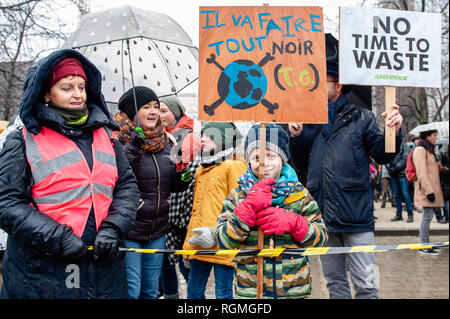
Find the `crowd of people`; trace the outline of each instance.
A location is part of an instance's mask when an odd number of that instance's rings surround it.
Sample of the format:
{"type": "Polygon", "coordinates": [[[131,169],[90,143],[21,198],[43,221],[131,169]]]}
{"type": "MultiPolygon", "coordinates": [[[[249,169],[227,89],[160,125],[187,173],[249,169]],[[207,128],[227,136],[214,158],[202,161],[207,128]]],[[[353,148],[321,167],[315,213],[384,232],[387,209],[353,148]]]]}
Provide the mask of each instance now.
{"type": "MultiPolygon", "coordinates": [[[[177,267],[187,283],[187,299],[203,299],[210,272],[214,268],[215,298],[257,298],[257,262],[253,256],[240,256],[149,254],[126,249],[181,249],[190,250],[256,248],[259,228],[263,231],[264,247],[304,247],[374,245],[373,189],[369,169],[372,161],[385,166],[382,198],[386,200],[388,185],[392,187],[391,201],[398,209],[393,221],[402,220],[402,199],[406,204],[408,222],[413,220],[413,206],[403,171],[408,150],[403,142],[402,117],[396,104],[392,113],[382,115],[387,125],[396,128],[396,153],[385,153],[385,139],[372,112],[349,102],[343,92],[347,89],[338,82],[338,58],[327,60],[328,123],[322,125],[291,123],[286,127],[268,123],[262,131],[259,124],[252,126],[244,137],[234,123],[202,122],[199,135],[194,129],[195,120],[188,116],[181,102],[176,96],[160,97],[150,87],[136,86],[123,93],[118,102],[119,112],[111,117],[102,94],[100,71],[78,51],[66,49],[56,51],[40,61],[28,72],[19,109],[21,123],[7,135],[0,156],[0,227],[8,233],[8,242],[3,264],[2,298],[159,298],[179,298],[177,267]],[[68,283],[68,268],[71,264],[77,267],[79,276],[68,283]],[[265,132],[265,154],[260,152],[261,132],[265,132]],[[305,169],[304,180],[299,178],[299,168],[305,169]]],[[[330,298],[352,298],[347,269],[357,298],[378,298],[376,258],[374,253],[321,255],[321,263],[330,298]]],[[[413,157],[417,172],[414,196],[415,205],[424,209],[420,240],[428,243],[429,225],[435,207],[443,207],[445,199],[448,221],[448,200],[439,183],[439,171],[448,174],[435,159],[433,146],[436,141],[436,131],[422,133],[413,157]]],[[[268,298],[305,298],[311,294],[311,278],[307,256],[281,256],[264,260],[263,297],[268,298]]]]}
{"type": "MultiPolygon", "coordinates": [[[[422,208],[414,203],[414,181],[408,181],[406,174],[406,168],[408,157],[412,155],[416,147],[422,138],[418,136],[412,139],[413,146],[409,146],[407,142],[401,145],[404,150],[400,153],[403,155],[387,165],[379,165],[373,163],[376,170],[374,174],[374,183],[375,189],[374,196],[374,200],[381,203],[381,208],[385,208],[387,202],[390,202],[392,208],[396,208],[396,213],[390,221],[403,221],[402,210],[404,208],[408,214],[408,218],[406,222],[410,223],[414,221],[413,212],[422,213],[422,208]],[[401,203],[402,207],[398,207],[401,203]]],[[[449,144],[443,145],[438,149],[436,144],[433,151],[435,161],[440,163],[439,183],[441,186],[444,198],[444,207],[435,209],[435,217],[437,222],[443,224],[448,223],[448,209],[447,205],[448,197],[448,182],[447,178],[448,160],[448,148],[449,144]]],[[[434,130],[421,133],[421,137],[437,131],[434,130]]]]}
{"type": "MultiPolygon", "coordinates": [[[[413,212],[423,213],[419,236],[422,243],[429,242],[429,225],[434,216],[438,223],[445,224],[449,222],[449,180],[448,176],[449,168],[449,144],[437,150],[437,130],[422,131],[418,136],[413,138],[413,146],[403,143],[397,156],[392,162],[382,165],[373,164],[379,168],[374,175],[375,186],[374,201],[381,201],[381,208],[386,208],[386,202],[391,202],[391,207],[396,209],[391,222],[403,221],[402,210],[406,210],[408,216],[406,222],[410,223],[414,221],[413,212]],[[410,159],[416,169],[416,178],[410,181],[407,177],[407,164],[410,159]]],[[[421,254],[436,255],[440,252],[438,248],[420,250],[421,254]]]]}

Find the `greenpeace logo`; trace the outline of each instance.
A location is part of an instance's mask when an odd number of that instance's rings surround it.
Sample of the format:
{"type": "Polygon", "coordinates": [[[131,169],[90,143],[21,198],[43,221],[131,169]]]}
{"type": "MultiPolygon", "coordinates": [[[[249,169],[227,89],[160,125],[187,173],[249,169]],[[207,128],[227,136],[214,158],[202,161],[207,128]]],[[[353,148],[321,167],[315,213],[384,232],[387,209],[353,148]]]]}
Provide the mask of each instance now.
{"type": "Polygon", "coordinates": [[[395,80],[406,81],[408,78],[408,76],[389,75],[378,74],[376,76],[375,74],[375,79],[380,80],[380,79],[387,80],[395,80]]]}

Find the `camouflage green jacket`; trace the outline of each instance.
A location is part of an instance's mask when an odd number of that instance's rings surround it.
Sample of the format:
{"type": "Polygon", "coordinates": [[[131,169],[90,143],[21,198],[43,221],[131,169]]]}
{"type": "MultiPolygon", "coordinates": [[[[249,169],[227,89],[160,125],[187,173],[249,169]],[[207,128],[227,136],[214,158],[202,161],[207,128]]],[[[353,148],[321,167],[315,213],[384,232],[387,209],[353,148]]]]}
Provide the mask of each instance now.
{"type": "MultiPolygon", "coordinates": [[[[274,248],[322,247],[328,236],[318,205],[301,182],[297,182],[281,203],[277,206],[306,217],[309,223],[306,235],[301,242],[296,242],[289,233],[278,235],[264,235],[264,248],[270,248],[270,240],[273,239],[274,248]]],[[[230,193],[223,203],[223,208],[216,225],[215,234],[220,249],[257,248],[257,226],[251,228],[237,217],[233,209],[247,196],[241,184],[230,193]]],[[[308,256],[295,256],[281,255],[275,258],[276,272],[276,290],[277,298],[305,298],[311,294],[311,279],[308,260],[308,256]]],[[[236,271],[235,298],[256,298],[256,281],[257,265],[255,257],[237,256],[234,261],[236,271]]],[[[273,298],[273,266],[274,258],[264,258],[263,298],[273,298]]]]}

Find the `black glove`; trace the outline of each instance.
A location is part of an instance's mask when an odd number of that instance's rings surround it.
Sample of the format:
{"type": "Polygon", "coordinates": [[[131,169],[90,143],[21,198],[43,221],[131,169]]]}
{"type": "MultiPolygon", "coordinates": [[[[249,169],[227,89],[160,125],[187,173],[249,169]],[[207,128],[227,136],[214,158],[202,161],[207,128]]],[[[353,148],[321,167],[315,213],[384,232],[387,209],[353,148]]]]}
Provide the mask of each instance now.
{"type": "Polygon", "coordinates": [[[81,238],[73,233],[70,227],[66,227],[64,229],[60,246],[60,258],[68,260],[73,260],[78,259],[82,257],[86,254],[87,248],[81,238]]]}
{"type": "Polygon", "coordinates": [[[187,167],[182,170],[178,171],[175,172],[172,182],[171,189],[172,192],[181,192],[186,190],[191,182],[193,178],[193,177],[192,173],[188,167],[187,167]]]}
{"type": "Polygon", "coordinates": [[[428,201],[433,202],[435,201],[435,197],[434,193],[433,193],[426,195],[427,197],[428,201]]]}
{"type": "Polygon", "coordinates": [[[119,229],[115,226],[111,224],[101,225],[100,227],[95,240],[93,248],[94,248],[94,260],[97,260],[105,258],[116,258],[119,254],[119,229]]]}
{"type": "Polygon", "coordinates": [[[130,135],[131,139],[131,143],[136,146],[139,147],[145,143],[145,135],[141,127],[137,126],[131,133],[130,135]]]}

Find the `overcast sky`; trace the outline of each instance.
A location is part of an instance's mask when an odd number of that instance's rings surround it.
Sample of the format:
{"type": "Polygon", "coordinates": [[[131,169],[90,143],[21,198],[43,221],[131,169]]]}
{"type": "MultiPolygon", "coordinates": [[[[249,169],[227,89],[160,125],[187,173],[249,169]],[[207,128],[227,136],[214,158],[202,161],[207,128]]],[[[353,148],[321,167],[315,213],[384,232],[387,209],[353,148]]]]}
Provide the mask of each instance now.
{"type": "Polygon", "coordinates": [[[159,0],[155,1],[141,0],[91,0],[91,12],[94,12],[125,5],[130,5],[152,11],[163,13],[174,19],[187,33],[191,38],[197,47],[198,43],[199,6],[260,6],[266,3],[270,6],[320,6],[324,8],[324,23],[326,32],[332,32],[337,38],[338,14],[338,6],[357,6],[361,1],[355,0],[343,0],[339,1],[323,0],[236,0],[232,1],[226,0],[159,0]]]}

